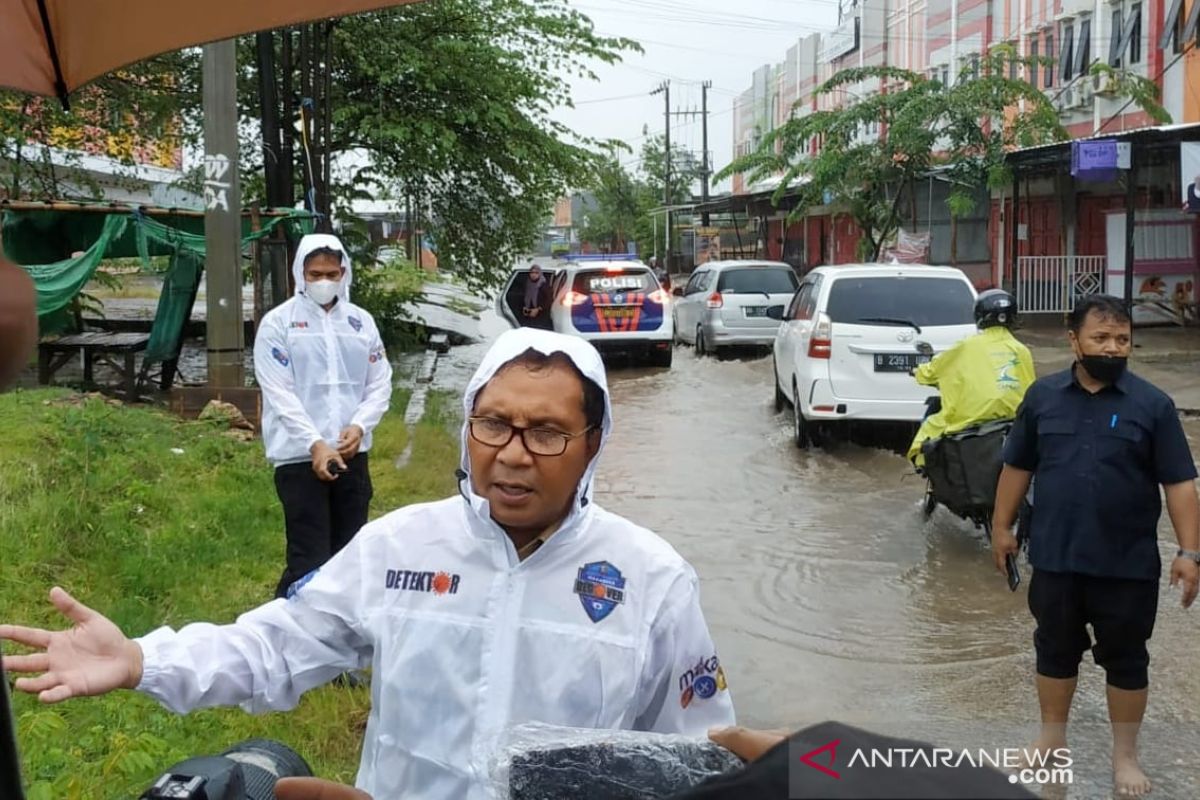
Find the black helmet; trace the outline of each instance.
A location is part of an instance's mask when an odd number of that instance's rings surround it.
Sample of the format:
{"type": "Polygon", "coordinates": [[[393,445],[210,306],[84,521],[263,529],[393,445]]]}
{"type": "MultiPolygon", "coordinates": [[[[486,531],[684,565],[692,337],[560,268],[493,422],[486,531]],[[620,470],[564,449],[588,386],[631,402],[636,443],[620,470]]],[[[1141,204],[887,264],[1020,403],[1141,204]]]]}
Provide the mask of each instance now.
{"type": "Polygon", "coordinates": [[[1018,312],[1016,299],[1008,292],[998,289],[993,289],[981,293],[977,298],[974,309],[974,315],[977,326],[981,329],[1002,325],[1011,329],[1015,324],[1018,312]]]}

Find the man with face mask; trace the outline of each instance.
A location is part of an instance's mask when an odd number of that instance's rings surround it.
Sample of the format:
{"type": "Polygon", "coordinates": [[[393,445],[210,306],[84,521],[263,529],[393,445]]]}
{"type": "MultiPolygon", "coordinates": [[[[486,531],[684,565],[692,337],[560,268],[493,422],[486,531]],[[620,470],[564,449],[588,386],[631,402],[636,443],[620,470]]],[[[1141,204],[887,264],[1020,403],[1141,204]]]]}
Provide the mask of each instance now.
{"type": "Polygon", "coordinates": [[[1029,388],[1007,442],[993,518],[992,548],[998,570],[1005,572],[1005,557],[1018,551],[1012,528],[1032,477],[1036,479],[1037,495],[1028,552],[1033,571],[1027,599],[1037,625],[1034,637],[1042,728],[1036,747],[1046,753],[1066,745],[1066,729],[1082,655],[1088,648],[1107,675],[1107,700],[1113,728],[1114,786],[1118,795],[1139,796],[1150,791],[1150,782],[1139,766],[1136,737],[1146,708],[1149,658],[1146,646],[1156,618],[1161,568],[1157,537],[1162,485],[1179,548],[1170,568],[1170,586],[1182,585],[1185,609],[1194,602],[1200,582],[1200,508],[1194,483],[1197,473],[1176,409],[1168,395],[1125,369],[1131,349],[1131,318],[1122,300],[1104,295],[1081,297],[1071,315],[1069,338],[1077,362],[1068,370],[1039,379],[1029,388]]]}
{"type": "Polygon", "coordinates": [[[372,666],[372,700],[356,786],[376,799],[491,797],[490,769],[510,726],[533,721],[568,727],[641,730],[704,736],[709,728],[735,722],[727,682],[701,610],[697,576],[689,564],[657,535],[597,506],[592,488],[598,458],[614,427],[604,368],[597,350],[580,338],[518,328],[499,336],[464,393],[460,494],[439,502],[410,506],[373,521],[287,600],[278,599],[223,626],[195,624],[130,640],[109,621],[55,587],[50,599],[76,626],[56,632],[0,624],[0,636],[37,649],[33,654],[3,659],[11,671],[43,673],[17,682],[17,690],[39,693],[45,703],[133,687],[177,711],[236,703],[251,711],[293,708],[301,694],[346,670],[372,666]]]}
{"type": "Polygon", "coordinates": [[[302,237],[293,263],[296,295],[265,315],[255,337],[254,353],[255,373],[263,398],[263,436],[268,460],[275,469],[275,485],[284,510],[288,561],[276,589],[276,597],[285,597],[288,589],[340,551],[367,521],[372,491],[368,463],[372,432],[388,408],[392,389],[392,372],[373,316],[350,302],[351,264],[344,248],[335,236],[319,234],[302,237]]]}

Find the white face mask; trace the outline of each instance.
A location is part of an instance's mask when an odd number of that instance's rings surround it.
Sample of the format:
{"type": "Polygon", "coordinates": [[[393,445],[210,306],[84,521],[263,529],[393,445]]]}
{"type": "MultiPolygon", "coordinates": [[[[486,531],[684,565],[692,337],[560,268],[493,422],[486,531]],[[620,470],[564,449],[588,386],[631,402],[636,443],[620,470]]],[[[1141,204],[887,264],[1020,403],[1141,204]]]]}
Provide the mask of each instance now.
{"type": "Polygon", "coordinates": [[[325,280],[321,280],[314,282],[306,282],[306,294],[318,304],[324,306],[332,302],[337,297],[339,285],[339,281],[325,280]]]}

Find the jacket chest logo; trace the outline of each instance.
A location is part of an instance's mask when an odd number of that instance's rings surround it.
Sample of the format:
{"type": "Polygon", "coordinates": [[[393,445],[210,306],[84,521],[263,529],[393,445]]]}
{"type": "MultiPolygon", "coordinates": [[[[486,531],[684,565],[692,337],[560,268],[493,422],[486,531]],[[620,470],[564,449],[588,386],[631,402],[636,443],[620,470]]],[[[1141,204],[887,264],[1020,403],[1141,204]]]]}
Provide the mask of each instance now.
{"type": "Polygon", "coordinates": [[[607,561],[589,562],[579,568],[573,590],[579,597],[585,611],[593,623],[598,623],[609,615],[625,598],[625,580],[620,570],[607,561]]]}
{"type": "Polygon", "coordinates": [[[353,316],[348,316],[347,320],[350,326],[357,332],[361,332],[363,326],[361,320],[353,316]]]}
{"type": "Polygon", "coordinates": [[[456,594],[460,585],[460,575],[448,573],[444,571],[418,571],[387,569],[385,576],[385,587],[390,590],[430,593],[437,595],[456,594]]]}

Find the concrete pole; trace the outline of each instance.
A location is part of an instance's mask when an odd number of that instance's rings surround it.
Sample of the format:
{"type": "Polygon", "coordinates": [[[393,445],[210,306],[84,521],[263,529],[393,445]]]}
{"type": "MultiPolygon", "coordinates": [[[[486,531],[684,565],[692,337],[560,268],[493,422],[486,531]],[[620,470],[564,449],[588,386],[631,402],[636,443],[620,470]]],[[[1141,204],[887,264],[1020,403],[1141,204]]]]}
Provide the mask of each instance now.
{"type": "Polygon", "coordinates": [[[207,316],[206,335],[209,387],[240,388],[244,386],[243,352],[244,344],[240,247],[240,190],[238,178],[238,154],[236,88],[236,52],[234,39],[203,46],[203,108],[205,120],[205,154],[204,169],[207,316]]]}

